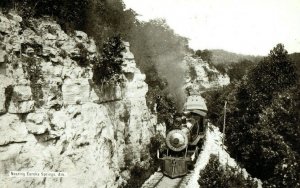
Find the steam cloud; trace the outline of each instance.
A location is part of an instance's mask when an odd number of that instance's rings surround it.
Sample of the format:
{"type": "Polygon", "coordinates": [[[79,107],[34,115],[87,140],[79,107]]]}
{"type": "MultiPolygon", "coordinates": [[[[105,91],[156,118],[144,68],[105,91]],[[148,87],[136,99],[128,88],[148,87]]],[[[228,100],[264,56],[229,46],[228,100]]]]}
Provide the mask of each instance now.
{"type": "Polygon", "coordinates": [[[158,72],[160,78],[164,78],[167,80],[168,84],[167,90],[168,94],[174,97],[175,99],[175,103],[178,111],[181,111],[186,98],[186,93],[185,95],[184,89],[185,79],[186,65],[182,63],[183,57],[185,52],[183,51],[182,50],[181,54],[175,54],[171,53],[159,56],[156,65],[158,72]]]}

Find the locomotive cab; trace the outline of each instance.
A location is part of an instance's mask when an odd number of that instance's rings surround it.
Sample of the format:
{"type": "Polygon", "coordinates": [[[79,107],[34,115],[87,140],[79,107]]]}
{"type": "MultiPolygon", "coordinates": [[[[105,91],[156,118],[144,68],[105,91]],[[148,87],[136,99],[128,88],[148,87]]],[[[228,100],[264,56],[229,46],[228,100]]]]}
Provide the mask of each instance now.
{"type": "Polygon", "coordinates": [[[180,126],[174,124],[174,129],[168,132],[166,136],[166,140],[167,150],[165,155],[161,158],[162,162],[162,172],[169,177],[174,178],[185,175],[187,174],[189,169],[195,164],[197,157],[199,153],[199,148],[200,148],[205,136],[206,124],[205,117],[207,112],[207,108],[204,99],[199,95],[192,95],[188,96],[183,111],[184,117],[182,122],[180,126]]]}

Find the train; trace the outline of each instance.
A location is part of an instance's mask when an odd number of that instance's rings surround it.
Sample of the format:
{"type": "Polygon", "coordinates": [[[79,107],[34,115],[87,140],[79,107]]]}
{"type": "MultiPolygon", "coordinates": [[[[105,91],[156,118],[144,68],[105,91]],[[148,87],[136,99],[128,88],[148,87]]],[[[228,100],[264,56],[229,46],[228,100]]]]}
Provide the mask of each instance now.
{"type": "Polygon", "coordinates": [[[206,135],[207,123],[206,117],[207,113],[207,107],[203,98],[198,94],[193,94],[187,97],[182,111],[179,115],[175,116],[172,126],[166,133],[165,141],[167,148],[163,153],[158,153],[158,159],[160,160],[161,168],[163,174],[171,178],[175,178],[180,177],[186,175],[189,171],[193,169],[206,135]]]}

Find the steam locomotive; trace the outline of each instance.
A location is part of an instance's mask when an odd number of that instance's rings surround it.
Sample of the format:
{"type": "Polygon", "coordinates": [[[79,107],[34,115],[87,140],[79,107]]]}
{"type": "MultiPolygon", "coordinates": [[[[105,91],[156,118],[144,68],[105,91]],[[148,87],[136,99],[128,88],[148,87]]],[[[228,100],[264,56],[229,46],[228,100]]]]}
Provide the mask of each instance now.
{"type": "Polygon", "coordinates": [[[174,122],[170,130],[168,130],[166,136],[166,141],[167,149],[163,154],[158,153],[158,157],[161,162],[161,169],[163,174],[171,178],[174,178],[186,175],[193,167],[200,151],[200,149],[204,140],[207,127],[207,123],[205,117],[207,113],[207,108],[204,99],[199,95],[194,95],[188,96],[184,107],[182,115],[174,118],[174,122]]]}

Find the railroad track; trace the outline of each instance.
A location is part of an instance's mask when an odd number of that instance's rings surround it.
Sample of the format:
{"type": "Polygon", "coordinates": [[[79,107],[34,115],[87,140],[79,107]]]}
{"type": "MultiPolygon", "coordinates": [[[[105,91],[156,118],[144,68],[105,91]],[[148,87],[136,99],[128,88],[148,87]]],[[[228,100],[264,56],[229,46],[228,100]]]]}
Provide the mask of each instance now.
{"type": "Polygon", "coordinates": [[[188,174],[188,175],[181,177],[172,179],[166,176],[165,176],[160,172],[155,172],[142,186],[142,188],[185,188],[188,181],[191,175],[191,173],[188,174]]]}

